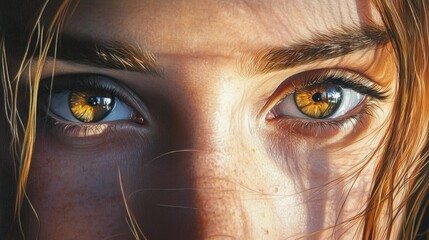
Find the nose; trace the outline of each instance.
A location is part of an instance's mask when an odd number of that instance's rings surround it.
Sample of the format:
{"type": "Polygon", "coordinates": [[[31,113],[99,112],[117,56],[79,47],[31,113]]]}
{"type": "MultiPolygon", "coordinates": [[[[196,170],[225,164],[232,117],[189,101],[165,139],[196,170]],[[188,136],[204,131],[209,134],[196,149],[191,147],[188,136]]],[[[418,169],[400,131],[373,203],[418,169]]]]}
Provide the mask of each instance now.
{"type": "Polygon", "coordinates": [[[243,123],[235,127],[231,120],[237,117],[232,109],[227,108],[225,104],[232,104],[233,100],[228,103],[218,94],[202,93],[201,88],[198,95],[192,95],[199,99],[188,104],[192,109],[192,118],[187,120],[188,139],[192,139],[190,148],[196,151],[187,155],[192,165],[192,180],[195,196],[194,201],[199,223],[198,235],[200,239],[226,239],[230,238],[239,239],[251,239],[246,236],[249,228],[248,215],[244,201],[244,187],[247,183],[244,171],[240,165],[250,160],[246,153],[246,142],[242,132],[243,123]]]}
{"type": "MultiPolygon", "coordinates": [[[[280,220],[276,213],[276,198],[271,196],[278,191],[279,184],[276,177],[267,177],[268,171],[278,172],[273,161],[269,161],[257,129],[258,122],[249,102],[243,99],[245,87],[231,83],[231,76],[235,74],[215,69],[226,69],[215,64],[207,64],[197,65],[194,60],[189,65],[185,60],[180,60],[181,66],[177,71],[171,71],[173,76],[166,76],[176,81],[170,84],[180,83],[174,87],[174,94],[167,96],[170,110],[163,113],[169,116],[166,124],[171,125],[174,130],[173,148],[178,150],[165,157],[158,163],[165,162],[168,158],[169,178],[169,185],[177,186],[180,181],[184,182],[193,191],[186,191],[188,199],[192,194],[192,206],[194,225],[198,239],[276,239],[275,230],[271,228],[280,220]]],[[[173,202],[164,196],[163,201],[173,202]]],[[[166,164],[161,170],[165,172],[166,164]]]]}
{"type": "Polygon", "coordinates": [[[229,237],[236,239],[250,239],[246,237],[247,229],[249,229],[248,214],[246,207],[243,201],[245,197],[243,191],[243,180],[238,177],[243,175],[237,163],[233,162],[238,160],[231,154],[222,154],[213,149],[210,152],[197,154],[198,156],[194,159],[195,163],[194,172],[194,185],[196,189],[196,200],[195,202],[197,206],[200,225],[199,234],[202,238],[207,238],[220,237],[224,238],[229,237]]]}
{"type": "Polygon", "coordinates": [[[235,90],[226,85],[214,89],[198,90],[198,94],[193,94],[194,100],[187,105],[192,112],[186,116],[192,116],[186,119],[187,138],[192,139],[190,149],[196,150],[191,154],[187,154],[192,166],[192,182],[195,196],[194,201],[199,223],[198,235],[200,239],[262,239],[268,233],[269,219],[262,220],[265,213],[263,209],[271,203],[261,199],[266,186],[272,185],[272,183],[263,181],[264,177],[256,176],[261,168],[257,160],[259,152],[255,149],[262,149],[257,142],[248,139],[256,139],[251,130],[255,126],[250,126],[255,123],[247,118],[248,112],[245,104],[240,104],[239,94],[233,94],[235,90]]]}
{"type": "MultiPolygon", "coordinates": [[[[204,126],[197,127],[197,136],[194,141],[197,151],[192,154],[193,178],[192,184],[195,190],[195,204],[197,211],[199,226],[198,235],[202,239],[277,239],[276,230],[272,229],[280,220],[276,214],[276,204],[285,199],[277,196],[280,185],[276,177],[271,178],[268,172],[275,172],[276,168],[264,153],[262,144],[258,144],[257,136],[253,136],[243,118],[239,124],[231,120],[221,126],[215,122],[216,117],[212,117],[206,120],[204,126]]],[[[220,114],[228,119],[240,119],[236,117],[220,114]]],[[[194,127],[199,126],[195,123],[194,127]]]]}
{"type": "Polygon", "coordinates": [[[218,237],[224,239],[229,237],[246,240],[249,227],[249,214],[244,200],[250,178],[245,171],[253,172],[249,164],[251,157],[246,153],[248,144],[245,138],[248,127],[244,127],[242,116],[247,112],[236,104],[239,97],[231,88],[220,81],[226,77],[225,71],[215,71],[221,69],[218,65],[196,60],[175,59],[181,64],[181,68],[167,69],[165,78],[169,80],[160,92],[162,105],[158,105],[153,115],[159,116],[151,125],[159,127],[154,135],[157,139],[154,145],[159,145],[153,159],[145,162],[144,171],[136,178],[130,178],[129,184],[137,185],[129,187],[133,193],[130,205],[139,214],[138,218],[148,239],[202,239],[218,237]],[[243,169],[242,164],[247,165],[247,169],[243,169]],[[207,64],[196,64],[203,62],[207,64]]]}

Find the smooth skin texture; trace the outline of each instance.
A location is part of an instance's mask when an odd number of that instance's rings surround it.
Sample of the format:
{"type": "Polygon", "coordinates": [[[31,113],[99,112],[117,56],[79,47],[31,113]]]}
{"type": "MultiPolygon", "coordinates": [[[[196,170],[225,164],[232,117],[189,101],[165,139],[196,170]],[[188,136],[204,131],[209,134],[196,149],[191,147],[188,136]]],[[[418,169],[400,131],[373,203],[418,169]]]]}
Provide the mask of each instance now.
{"type": "MultiPolygon", "coordinates": [[[[109,77],[131,91],[124,92],[132,101],[129,105],[141,114],[145,120],[143,124],[130,120],[96,123],[86,128],[79,123],[67,131],[63,122],[50,127],[43,120],[44,112],[40,112],[35,150],[27,188],[29,198],[37,212],[40,225],[38,230],[36,217],[28,207],[24,214],[24,231],[31,239],[38,234],[40,239],[133,239],[127,220],[125,201],[147,239],[291,239],[302,237],[346,239],[359,238],[358,221],[350,220],[363,209],[370,189],[374,168],[378,160],[377,154],[369,160],[381,140],[392,109],[397,76],[394,56],[388,44],[376,48],[370,47],[327,59],[316,60],[274,71],[256,73],[258,53],[267,48],[292,46],[315,38],[316,34],[327,34],[344,29],[357,29],[365,25],[381,26],[374,8],[368,1],[334,0],[306,1],[205,1],[82,0],[63,30],[63,34],[78,39],[115,42],[133,45],[154,56],[158,74],[112,69],[58,59],[55,64],[55,74],[98,74],[109,77]],[[270,110],[288,94],[301,87],[299,74],[316,70],[316,75],[327,69],[345,71],[367,79],[367,84],[374,85],[386,92],[388,97],[382,100],[368,99],[341,117],[343,125],[334,124],[332,119],[323,122],[282,115],[273,119],[270,110]]],[[[49,58],[42,78],[50,77],[55,62],[49,58]]]]}

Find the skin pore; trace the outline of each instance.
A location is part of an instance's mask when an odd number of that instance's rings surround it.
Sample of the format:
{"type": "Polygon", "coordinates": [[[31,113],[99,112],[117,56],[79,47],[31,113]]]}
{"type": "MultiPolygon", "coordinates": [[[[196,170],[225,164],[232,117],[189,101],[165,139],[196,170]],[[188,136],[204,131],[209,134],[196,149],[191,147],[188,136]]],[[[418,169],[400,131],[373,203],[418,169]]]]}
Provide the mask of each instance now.
{"type": "Polygon", "coordinates": [[[112,92],[133,111],[135,118],[89,123],[69,122],[50,106],[70,107],[67,103],[56,102],[61,97],[48,99],[50,94],[41,91],[36,143],[27,188],[28,197],[37,213],[37,218],[27,205],[23,214],[23,230],[28,237],[39,235],[39,239],[132,239],[130,214],[141,230],[141,239],[229,239],[293,239],[301,237],[347,239],[359,238],[359,219],[352,220],[366,206],[375,166],[379,158],[377,148],[382,139],[392,110],[397,76],[394,56],[390,45],[380,40],[380,34],[369,35],[364,29],[383,29],[374,7],[367,1],[335,0],[315,1],[203,1],[82,0],[63,28],[64,45],[59,44],[58,60],[48,59],[42,73],[42,87],[48,85],[54,68],[54,97],[60,90],[108,85],[112,92]],[[364,95],[363,100],[333,119],[308,119],[280,107],[295,91],[315,84],[314,79],[318,77],[324,81],[333,76],[354,82],[349,87],[364,95]],[[322,33],[329,41],[324,42],[335,54],[313,54],[282,65],[285,61],[267,57],[275,49],[284,48],[302,50],[302,43],[312,43],[313,49],[322,44],[322,33]],[[339,39],[347,39],[346,35],[365,36],[366,41],[337,44],[339,39]],[[66,39],[84,44],[87,52],[71,55],[79,51],[78,44],[66,44],[66,39]],[[118,56],[132,48],[134,59],[123,59],[108,56],[118,56]],[[99,54],[98,61],[83,56],[99,54]],[[278,63],[275,68],[263,68],[267,65],[278,63]],[[91,48],[90,42],[103,47],[91,48]]]}

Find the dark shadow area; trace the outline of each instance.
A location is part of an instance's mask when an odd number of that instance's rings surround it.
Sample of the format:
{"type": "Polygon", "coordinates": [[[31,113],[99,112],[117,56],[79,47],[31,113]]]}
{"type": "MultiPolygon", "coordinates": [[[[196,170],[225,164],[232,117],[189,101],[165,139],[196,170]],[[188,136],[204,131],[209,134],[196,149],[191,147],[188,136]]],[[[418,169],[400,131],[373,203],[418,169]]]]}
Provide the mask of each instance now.
{"type": "MultiPolygon", "coordinates": [[[[11,228],[11,223],[13,218],[14,204],[14,198],[15,194],[16,184],[14,180],[13,169],[13,163],[12,159],[10,155],[10,132],[8,128],[8,124],[6,120],[4,109],[5,108],[1,107],[0,110],[0,239],[8,239],[8,234],[11,228]]],[[[4,105],[3,96],[3,90],[0,84],[0,106],[5,106],[4,105]]]]}

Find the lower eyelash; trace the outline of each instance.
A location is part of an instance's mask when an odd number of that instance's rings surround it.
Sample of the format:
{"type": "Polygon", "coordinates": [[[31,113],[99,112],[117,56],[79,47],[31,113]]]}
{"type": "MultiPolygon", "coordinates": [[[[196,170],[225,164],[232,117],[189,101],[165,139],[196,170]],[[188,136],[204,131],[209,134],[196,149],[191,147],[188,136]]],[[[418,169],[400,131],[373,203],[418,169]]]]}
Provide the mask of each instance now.
{"type": "Polygon", "coordinates": [[[56,126],[62,131],[63,135],[70,135],[78,137],[87,137],[92,136],[99,135],[103,133],[109,128],[108,125],[104,124],[90,125],[80,125],[68,124],[60,123],[56,126]]]}
{"type": "Polygon", "coordinates": [[[304,136],[321,137],[330,137],[342,131],[353,129],[353,131],[358,132],[366,128],[369,124],[371,117],[373,117],[374,111],[377,106],[370,100],[362,103],[360,107],[361,109],[355,113],[338,119],[320,120],[320,121],[297,118],[288,118],[286,117],[269,120],[269,122],[276,122],[276,124],[293,132],[297,132],[304,136]]]}
{"type": "Polygon", "coordinates": [[[106,133],[106,131],[110,131],[114,128],[108,124],[93,124],[75,123],[65,122],[57,119],[49,113],[45,115],[45,125],[50,131],[54,131],[56,134],[60,133],[59,135],[63,136],[78,137],[87,137],[94,136],[106,133]]]}

